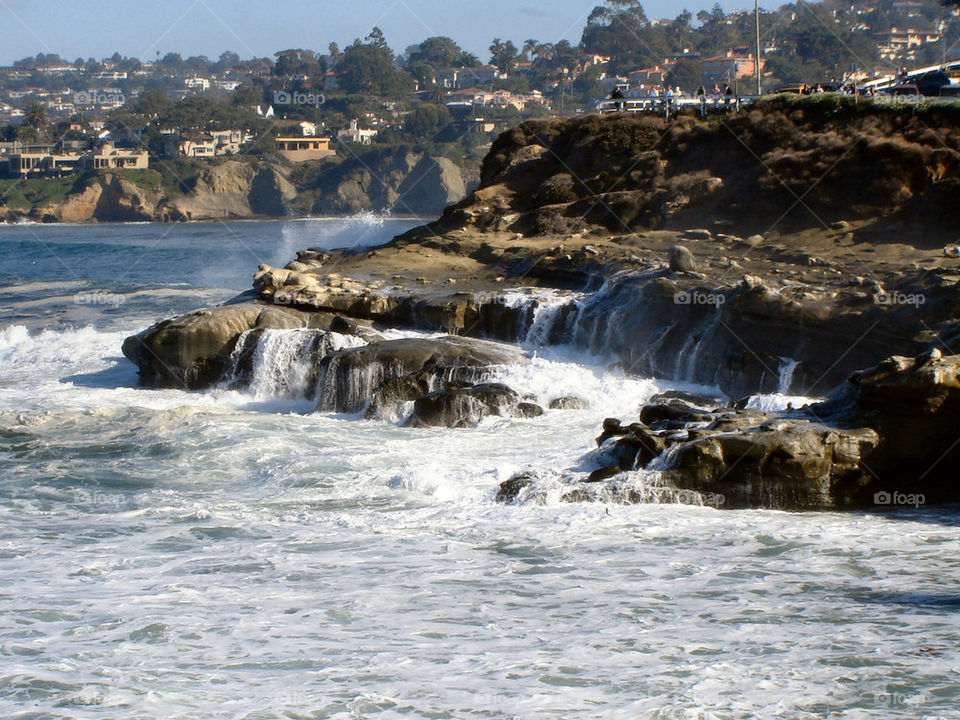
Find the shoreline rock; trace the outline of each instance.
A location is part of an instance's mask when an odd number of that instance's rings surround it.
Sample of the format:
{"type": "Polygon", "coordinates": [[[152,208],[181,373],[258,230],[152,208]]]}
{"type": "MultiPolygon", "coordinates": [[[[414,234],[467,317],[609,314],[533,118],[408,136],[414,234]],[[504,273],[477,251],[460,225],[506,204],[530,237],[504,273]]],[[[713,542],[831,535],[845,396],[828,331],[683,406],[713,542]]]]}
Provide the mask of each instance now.
{"type": "MultiPolygon", "coordinates": [[[[583,484],[611,482],[624,472],[656,468],[661,490],[722,499],[722,507],[729,509],[763,508],[793,511],[886,508],[898,497],[909,496],[921,504],[960,502],[960,487],[954,470],[960,458],[960,355],[944,356],[934,351],[915,358],[891,357],[877,366],[854,374],[828,401],[795,410],[772,412],[723,408],[707,411],[691,406],[667,417],[660,412],[664,404],[646,404],[639,415],[655,419],[653,428],[641,422],[623,426],[617,418],[605,419],[598,441],[606,464],[589,473],[567,473],[568,490],[563,497],[569,501],[591,499],[583,484]]],[[[515,501],[532,482],[530,473],[502,482],[496,498],[503,502],[515,501]]],[[[630,501],[630,492],[621,495],[621,501],[630,501]]]]}

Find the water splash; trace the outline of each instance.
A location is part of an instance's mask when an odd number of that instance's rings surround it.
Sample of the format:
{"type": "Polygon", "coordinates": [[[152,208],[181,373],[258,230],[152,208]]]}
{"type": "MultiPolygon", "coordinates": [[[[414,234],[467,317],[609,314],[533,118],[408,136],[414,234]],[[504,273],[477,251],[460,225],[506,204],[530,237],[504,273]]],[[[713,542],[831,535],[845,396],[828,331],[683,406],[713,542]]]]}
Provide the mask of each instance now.
{"type": "Polygon", "coordinates": [[[263,399],[281,397],[305,397],[311,394],[315,386],[319,363],[324,358],[340,350],[367,344],[364,340],[354,336],[312,329],[248,330],[241,335],[231,356],[228,384],[245,381],[249,391],[256,399],[263,399]],[[249,371],[244,367],[249,363],[249,371]]]}
{"type": "Polygon", "coordinates": [[[778,372],[778,387],[777,391],[779,394],[786,395],[789,393],[793,378],[794,373],[800,362],[791,358],[779,358],[781,362],[778,372]]]}

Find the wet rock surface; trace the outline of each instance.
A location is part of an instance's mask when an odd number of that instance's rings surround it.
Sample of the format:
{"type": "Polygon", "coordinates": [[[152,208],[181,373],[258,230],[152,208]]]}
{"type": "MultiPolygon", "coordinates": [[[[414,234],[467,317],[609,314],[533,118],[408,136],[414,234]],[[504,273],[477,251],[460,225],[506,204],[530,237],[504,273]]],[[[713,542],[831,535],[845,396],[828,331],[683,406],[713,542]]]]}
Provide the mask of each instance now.
{"type": "MultiPolygon", "coordinates": [[[[830,400],[795,410],[776,412],[729,408],[706,410],[690,405],[684,408],[660,402],[645,405],[639,414],[652,423],[636,422],[624,425],[616,418],[605,419],[597,444],[602,447],[601,466],[587,474],[567,473],[566,482],[573,488],[562,497],[570,501],[596,498],[577,486],[610,480],[632,470],[656,470],[655,485],[664,490],[691,493],[690,497],[720,497],[724,508],[772,508],[792,511],[882,507],[898,496],[920,497],[925,502],[955,502],[960,500],[960,488],[954,471],[960,450],[960,356],[944,357],[935,352],[914,358],[895,357],[851,377],[830,400]]],[[[498,500],[512,501],[533,482],[527,477],[525,483],[514,477],[500,485],[498,500]]],[[[644,499],[635,489],[618,495],[625,503],[644,499]]]]}
{"type": "Polygon", "coordinates": [[[475,424],[488,415],[509,414],[519,401],[517,393],[505,386],[482,383],[492,366],[523,363],[524,355],[515,347],[486,341],[453,337],[387,340],[341,351],[324,357],[318,370],[318,411],[353,413],[364,411],[366,417],[374,419],[396,419],[406,403],[413,403],[412,413],[407,420],[407,425],[456,427],[475,424]]]}

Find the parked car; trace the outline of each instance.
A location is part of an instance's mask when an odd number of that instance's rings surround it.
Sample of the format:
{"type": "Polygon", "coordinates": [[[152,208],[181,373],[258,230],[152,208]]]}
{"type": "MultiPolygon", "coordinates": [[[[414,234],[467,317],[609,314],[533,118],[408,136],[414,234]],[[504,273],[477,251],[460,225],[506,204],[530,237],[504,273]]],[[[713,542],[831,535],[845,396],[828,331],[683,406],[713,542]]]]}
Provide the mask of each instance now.
{"type": "Polygon", "coordinates": [[[951,78],[946,72],[939,70],[933,70],[912,79],[913,84],[917,87],[919,93],[926,96],[939,96],[941,88],[951,85],[951,78]]]}
{"type": "Polygon", "coordinates": [[[918,85],[911,83],[899,84],[879,91],[881,95],[897,96],[918,97],[922,95],[922,94],[918,85]]]}

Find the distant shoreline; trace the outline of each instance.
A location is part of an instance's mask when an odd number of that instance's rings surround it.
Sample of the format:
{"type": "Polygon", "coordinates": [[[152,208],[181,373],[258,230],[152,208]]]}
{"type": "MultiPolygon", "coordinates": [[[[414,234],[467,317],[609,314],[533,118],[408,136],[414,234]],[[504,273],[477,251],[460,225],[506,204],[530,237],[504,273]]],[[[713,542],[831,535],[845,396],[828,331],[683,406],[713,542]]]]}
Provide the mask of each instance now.
{"type": "Polygon", "coordinates": [[[27,217],[12,220],[8,218],[0,217],[0,227],[33,226],[55,226],[59,227],[72,226],[117,225],[155,225],[184,224],[258,222],[294,222],[314,220],[340,220],[357,219],[369,216],[382,221],[399,220],[420,221],[426,224],[437,219],[433,216],[427,217],[411,214],[386,213],[377,211],[365,211],[358,213],[311,215],[234,217],[205,217],[186,220],[108,220],[102,221],[94,219],[83,221],[60,221],[56,220],[44,221],[31,219],[27,217]]]}

